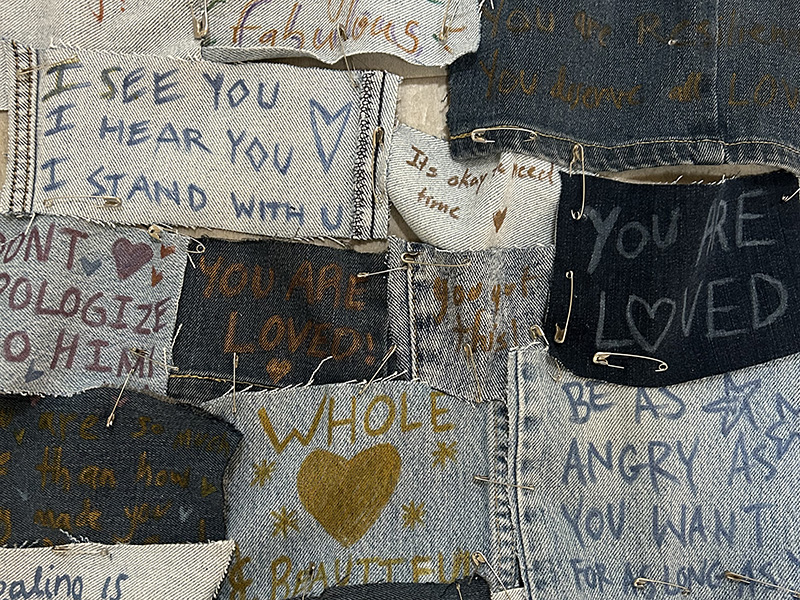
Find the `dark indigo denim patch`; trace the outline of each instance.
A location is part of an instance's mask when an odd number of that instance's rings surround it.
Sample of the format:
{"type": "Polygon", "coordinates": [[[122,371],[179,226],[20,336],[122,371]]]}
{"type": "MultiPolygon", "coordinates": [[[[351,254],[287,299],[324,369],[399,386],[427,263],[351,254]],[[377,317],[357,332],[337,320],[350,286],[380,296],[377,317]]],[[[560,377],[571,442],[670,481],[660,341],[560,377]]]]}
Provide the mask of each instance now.
{"type": "Polygon", "coordinates": [[[451,583],[387,583],[345,586],[334,586],[326,588],[318,598],[325,600],[491,600],[491,591],[486,581],[477,574],[470,577],[457,580],[451,583]]]}
{"type": "Polygon", "coordinates": [[[196,408],[164,402],[136,392],[123,391],[111,428],[106,425],[120,391],[114,388],[97,388],[72,397],[50,397],[26,399],[16,396],[0,397],[0,545],[67,543],[72,538],[107,544],[179,543],[226,539],[222,478],[226,466],[242,435],[232,426],[196,408]]]}
{"type": "Polygon", "coordinates": [[[528,153],[567,167],[578,144],[577,165],[591,172],[679,164],[755,163],[781,166],[800,172],[800,75],[800,31],[791,16],[798,12],[795,1],[737,3],[732,0],[634,0],[623,3],[604,0],[589,3],[523,0],[498,0],[482,4],[481,44],[477,53],[463,56],[451,66],[448,121],[454,156],[460,159],[508,150],[528,153]]]}
{"type": "Polygon", "coordinates": [[[582,178],[562,175],[562,195],[558,213],[556,253],[545,332],[551,343],[549,351],[569,369],[582,376],[639,386],[662,386],[735,370],[800,351],[800,204],[797,199],[782,200],[798,190],[797,178],[785,172],[729,180],[715,185],[660,185],[630,184],[587,176],[585,216],[576,221],[571,213],[580,211],[582,178]],[[557,328],[567,328],[563,343],[558,343],[557,328]]]}
{"type": "Polygon", "coordinates": [[[385,255],[338,250],[313,245],[272,241],[233,242],[211,239],[205,240],[206,252],[200,256],[196,269],[188,265],[176,322],[181,326],[174,349],[174,360],[179,372],[170,375],[169,395],[196,400],[207,400],[224,394],[232,388],[234,352],[239,357],[236,372],[237,388],[254,383],[258,389],[306,383],[322,361],[330,357],[313,378],[318,384],[370,378],[377,370],[386,352],[387,324],[386,278],[385,274],[357,277],[362,272],[371,273],[385,269],[385,255]]]}

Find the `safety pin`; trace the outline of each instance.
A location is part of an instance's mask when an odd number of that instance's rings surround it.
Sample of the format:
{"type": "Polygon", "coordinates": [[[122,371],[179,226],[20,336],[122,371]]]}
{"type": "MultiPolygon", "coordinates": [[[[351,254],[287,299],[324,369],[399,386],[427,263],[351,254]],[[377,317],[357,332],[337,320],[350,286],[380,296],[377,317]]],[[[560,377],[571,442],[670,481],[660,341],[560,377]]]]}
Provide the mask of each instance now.
{"type": "Polygon", "coordinates": [[[357,90],[359,86],[354,77],[351,69],[348,60],[344,45],[344,41],[348,40],[346,33],[345,25],[339,24],[337,28],[337,35],[343,59],[353,88],[357,90]]]}
{"type": "Polygon", "coordinates": [[[662,372],[668,369],[667,363],[660,359],[641,355],[611,352],[596,352],[592,358],[593,363],[609,367],[620,369],[624,369],[624,366],[611,364],[607,360],[612,356],[626,357],[633,358],[637,358],[651,361],[659,363],[655,371],[656,372],[662,372]]]}
{"type": "Polygon", "coordinates": [[[582,185],[582,202],[580,211],[571,210],[571,215],[574,220],[580,220],[583,216],[585,208],[586,190],[586,183],[584,147],[580,144],[574,144],[572,151],[573,156],[569,166],[569,175],[572,176],[572,172],[573,164],[579,159],[581,163],[582,185]]]}
{"type": "Polygon", "coordinates": [[[465,344],[463,348],[465,354],[468,362],[473,372],[476,385],[476,403],[482,403],[482,390],[476,366],[476,363],[471,345],[465,344]]]}
{"type": "Polygon", "coordinates": [[[43,206],[46,208],[52,208],[56,200],[87,199],[98,199],[103,201],[95,206],[97,208],[112,208],[121,206],[122,202],[121,198],[116,196],[100,195],[87,195],[83,196],[73,196],[51,197],[43,200],[43,206]]]}
{"type": "MultiPolygon", "coordinates": [[[[173,228],[154,224],[148,227],[147,231],[150,236],[157,241],[161,241],[161,234],[165,232],[173,233],[179,235],[183,235],[173,228]]],[[[202,254],[206,252],[206,248],[203,242],[191,236],[183,236],[186,237],[197,244],[193,250],[187,249],[187,254],[202,254]]]]}
{"type": "Polygon", "coordinates": [[[438,39],[442,44],[446,44],[449,33],[449,29],[447,25],[451,0],[447,0],[443,17],[442,26],[439,35],[438,39]]]}
{"type": "Polygon", "coordinates": [[[793,198],[794,197],[800,195],[800,188],[797,189],[797,190],[790,195],[783,196],[782,199],[783,202],[787,202],[793,198]]]}
{"type": "Polygon", "coordinates": [[[528,132],[529,136],[527,139],[523,140],[523,143],[528,142],[535,141],[537,136],[537,132],[529,129],[515,126],[498,126],[494,127],[476,128],[469,134],[473,142],[484,143],[496,143],[495,140],[487,140],[484,136],[485,133],[491,131],[500,131],[504,130],[528,132]]]}
{"type": "Polygon", "coordinates": [[[459,582],[456,582],[455,586],[459,597],[459,600],[463,600],[462,592],[461,591],[461,587],[459,582]]]}
{"type": "Polygon", "coordinates": [[[135,364],[131,369],[126,376],[125,380],[116,400],[111,413],[108,418],[106,423],[106,427],[109,428],[113,425],[115,418],[115,412],[121,400],[123,394],[130,378],[136,367],[135,368],[135,364]]]}
{"type": "Polygon", "coordinates": [[[38,71],[66,64],[73,64],[79,62],[77,55],[52,63],[43,63],[39,65],[22,69],[17,69],[17,75],[18,77],[38,71]]]}
{"type": "Polygon", "coordinates": [[[195,39],[203,39],[209,34],[208,13],[208,4],[207,0],[204,0],[203,5],[203,12],[200,19],[197,19],[194,9],[194,5],[191,6],[194,36],[195,39]]]}
{"type": "Polygon", "coordinates": [[[687,587],[677,584],[665,581],[640,577],[638,577],[632,583],[633,587],[641,590],[646,589],[648,583],[656,584],[680,589],[682,595],[687,595],[691,593],[691,589],[687,587]]]}
{"type": "Polygon", "coordinates": [[[393,355],[397,348],[396,344],[390,347],[390,348],[383,358],[381,362],[375,372],[370,379],[357,394],[356,397],[361,396],[369,387],[385,364],[388,362],[389,358],[393,355]]]}
{"type": "Polygon", "coordinates": [[[420,253],[418,252],[404,252],[401,256],[401,261],[408,265],[434,266],[435,267],[450,267],[454,268],[459,267],[468,267],[472,265],[471,261],[464,263],[456,264],[434,263],[425,262],[414,260],[414,259],[419,257],[420,253]]]}
{"type": "Polygon", "coordinates": [[[490,570],[500,584],[509,600],[511,598],[509,593],[503,582],[491,564],[489,564],[485,556],[480,552],[475,552],[471,554],[471,559],[477,568],[481,564],[485,564],[490,570]]]}
{"type": "Polygon", "coordinates": [[[52,551],[54,554],[62,556],[73,555],[96,555],[107,556],[109,553],[109,549],[101,544],[89,543],[81,543],[79,544],[72,544],[53,546],[52,551]]]}
{"type": "Polygon", "coordinates": [[[375,275],[384,274],[397,271],[405,270],[408,268],[408,264],[403,266],[390,268],[388,269],[375,272],[360,272],[355,276],[358,278],[364,278],[369,277],[375,275]]]}
{"type": "Polygon", "coordinates": [[[373,130],[372,136],[373,148],[373,153],[371,165],[373,169],[373,176],[375,175],[374,170],[376,166],[379,150],[383,146],[385,134],[383,127],[379,126],[373,130]]]}
{"type": "MultiPolygon", "coordinates": [[[[554,362],[557,370],[555,375],[548,367],[547,372],[553,381],[557,383],[560,382],[563,377],[564,372],[564,368],[560,360],[551,354],[547,353],[547,358],[554,362]]],[[[544,345],[546,350],[549,350],[549,343],[543,330],[540,325],[534,325],[529,328],[529,330],[533,342],[537,342],[539,339],[543,340],[544,345]]]]}
{"type": "Polygon", "coordinates": [[[540,491],[535,488],[527,486],[520,485],[507,483],[490,479],[487,477],[477,475],[473,475],[473,480],[477,482],[483,482],[488,483],[493,485],[497,485],[531,491],[540,491]]]}
{"type": "Polygon", "coordinates": [[[770,582],[759,580],[737,573],[729,571],[724,571],[723,576],[731,581],[748,585],[751,583],[755,583],[779,591],[788,593],[793,598],[800,600],[800,591],[777,585],[770,582]]]}
{"type": "Polygon", "coordinates": [[[237,410],[236,395],[236,372],[238,365],[238,355],[235,351],[233,354],[233,378],[232,405],[232,413],[236,414],[237,410]]]}
{"type": "Polygon", "coordinates": [[[560,344],[564,343],[572,312],[574,292],[574,280],[573,271],[571,270],[566,272],[566,277],[570,282],[570,290],[568,311],[563,329],[557,322],[555,326],[556,330],[554,337],[554,342],[560,344]]]}

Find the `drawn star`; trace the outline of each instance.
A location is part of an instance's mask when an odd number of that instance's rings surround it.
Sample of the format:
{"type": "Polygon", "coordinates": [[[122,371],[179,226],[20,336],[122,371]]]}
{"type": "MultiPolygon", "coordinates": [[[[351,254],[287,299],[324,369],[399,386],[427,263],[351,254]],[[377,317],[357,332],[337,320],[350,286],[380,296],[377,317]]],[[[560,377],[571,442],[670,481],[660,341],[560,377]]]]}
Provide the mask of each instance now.
{"type": "Polygon", "coordinates": [[[300,532],[296,515],[296,511],[287,511],[286,506],[282,506],[279,512],[275,511],[271,511],[270,514],[273,519],[272,537],[276,537],[281,534],[284,538],[288,537],[289,531],[291,529],[300,532]]]}
{"type": "Polygon", "coordinates": [[[761,388],[761,379],[755,379],[736,386],[731,374],[724,374],[724,394],[719,398],[701,407],[705,413],[721,413],[721,432],[725,437],[732,431],[743,417],[749,422],[753,429],[757,429],[750,402],[752,398],[761,388]]]}
{"type": "Polygon", "coordinates": [[[409,528],[414,529],[417,524],[422,525],[424,524],[423,518],[426,514],[424,501],[418,505],[413,501],[411,501],[407,504],[402,505],[403,515],[403,526],[405,529],[409,528]]]}
{"type": "Polygon", "coordinates": [[[457,442],[455,441],[450,444],[441,441],[437,441],[437,449],[432,452],[434,459],[433,466],[439,465],[445,468],[448,458],[454,462],[456,461],[456,452],[457,454],[456,446],[457,442]]]}
{"type": "Polygon", "coordinates": [[[800,441],[800,407],[796,407],[786,400],[780,393],[776,393],[775,400],[779,420],[772,424],[767,428],[765,433],[766,437],[775,443],[777,460],[781,460],[791,448],[794,441],[796,440],[800,441]]]}
{"type": "Polygon", "coordinates": [[[273,461],[269,462],[265,458],[260,464],[252,463],[254,475],[249,487],[253,487],[257,484],[263,488],[267,481],[272,479],[273,472],[276,463],[273,461]]]}

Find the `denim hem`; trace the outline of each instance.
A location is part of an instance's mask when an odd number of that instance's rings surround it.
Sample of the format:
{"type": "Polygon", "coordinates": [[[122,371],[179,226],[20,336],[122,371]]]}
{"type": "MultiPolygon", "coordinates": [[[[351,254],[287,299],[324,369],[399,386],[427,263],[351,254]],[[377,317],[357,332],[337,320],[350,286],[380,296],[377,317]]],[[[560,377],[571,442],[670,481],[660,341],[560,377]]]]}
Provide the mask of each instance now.
{"type": "Polygon", "coordinates": [[[760,164],[781,167],[800,174],[800,149],[776,142],[766,140],[728,141],[709,139],[680,139],[646,140],[611,146],[606,146],[589,141],[568,138],[512,125],[505,127],[500,126],[496,129],[490,126],[476,129],[482,137],[495,143],[472,142],[472,132],[453,134],[450,138],[451,152],[454,158],[460,160],[491,155],[501,151],[513,151],[543,158],[563,168],[583,169],[587,172],[616,171],[681,164],[721,165],[726,164],[760,164]],[[573,149],[577,144],[584,148],[583,164],[577,164],[573,157],[573,149]]]}
{"type": "MultiPolygon", "coordinates": [[[[501,584],[493,587],[496,591],[516,586],[516,559],[517,553],[508,486],[495,483],[487,483],[490,506],[490,526],[492,549],[494,556],[494,562],[501,584]]],[[[494,402],[492,408],[490,433],[494,436],[490,443],[490,469],[489,478],[495,482],[504,482],[508,480],[509,472],[509,423],[507,407],[503,402],[494,402]]]]}

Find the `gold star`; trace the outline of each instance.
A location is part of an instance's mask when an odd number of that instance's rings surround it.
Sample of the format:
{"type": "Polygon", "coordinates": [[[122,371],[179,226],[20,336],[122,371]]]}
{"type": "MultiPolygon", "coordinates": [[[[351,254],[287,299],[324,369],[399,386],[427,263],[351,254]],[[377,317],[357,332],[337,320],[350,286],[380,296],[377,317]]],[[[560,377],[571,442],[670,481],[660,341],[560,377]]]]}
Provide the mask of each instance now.
{"type": "Polygon", "coordinates": [[[272,536],[275,537],[282,534],[284,538],[288,537],[289,530],[292,529],[299,532],[298,522],[296,516],[296,511],[287,511],[286,506],[282,506],[280,512],[272,511],[270,514],[273,519],[273,523],[272,536]]]}
{"type": "Polygon", "coordinates": [[[408,504],[402,505],[403,515],[403,527],[414,529],[417,524],[424,525],[423,518],[426,514],[425,507],[425,503],[421,502],[418,506],[414,501],[410,501],[408,504]]]}
{"type": "Polygon", "coordinates": [[[253,463],[253,467],[254,475],[249,487],[252,487],[258,484],[260,488],[265,485],[267,480],[271,480],[273,471],[275,466],[275,462],[268,462],[267,460],[263,460],[260,464],[253,463]]]}
{"type": "Polygon", "coordinates": [[[444,468],[448,459],[449,459],[455,462],[456,458],[456,446],[457,442],[455,441],[448,445],[445,442],[437,441],[437,449],[431,453],[435,459],[433,465],[434,466],[440,465],[444,468]]]}

